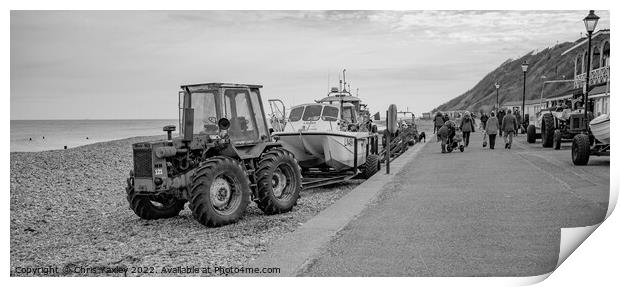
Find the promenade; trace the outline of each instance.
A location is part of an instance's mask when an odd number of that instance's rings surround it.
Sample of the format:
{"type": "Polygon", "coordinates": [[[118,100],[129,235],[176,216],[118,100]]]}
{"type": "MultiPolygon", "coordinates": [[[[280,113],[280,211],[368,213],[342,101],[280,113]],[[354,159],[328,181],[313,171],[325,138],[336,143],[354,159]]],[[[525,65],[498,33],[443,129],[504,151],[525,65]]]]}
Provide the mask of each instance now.
{"type": "Polygon", "coordinates": [[[500,137],[495,150],[482,149],[480,132],[472,134],[470,146],[462,153],[457,151],[449,154],[441,154],[439,145],[430,131],[427,136],[429,141],[395,176],[391,187],[382,191],[377,202],[369,206],[355,219],[338,232],[297,275],[310,276],[531,276],[543,274],[553,270],[557,263],[560,244],[560,228],[592,225],[602,221],[607,211],[609,188],[609,157],[592,157],[589,166],[573,166],[570,157],[570,143],[564,143],[561,150],[543,149],[539,141],[535,144],[526,144],[524,135],[517,136],[511,150],[505,149],[500,137]]]}

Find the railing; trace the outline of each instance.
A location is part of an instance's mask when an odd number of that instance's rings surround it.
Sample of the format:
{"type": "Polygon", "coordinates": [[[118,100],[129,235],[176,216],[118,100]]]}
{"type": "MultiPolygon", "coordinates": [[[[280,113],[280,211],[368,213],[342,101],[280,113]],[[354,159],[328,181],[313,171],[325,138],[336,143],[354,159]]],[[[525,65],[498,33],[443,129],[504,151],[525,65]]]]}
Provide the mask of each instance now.
{"type": "MultiPolygon", "coordinates": [[[[606,83],[609,79],[609,75],[610,71],[609,66],[604,66],[606,67],[599,68],[591,71],[590,74],[590,85],[593,85],[601,83],[606,83]]],[[[586,73],[582,73],[582,74],[576,76],[574,80],[574,88],[578,88],[582,87],[585,83],[586,77],[586,73]]]]}

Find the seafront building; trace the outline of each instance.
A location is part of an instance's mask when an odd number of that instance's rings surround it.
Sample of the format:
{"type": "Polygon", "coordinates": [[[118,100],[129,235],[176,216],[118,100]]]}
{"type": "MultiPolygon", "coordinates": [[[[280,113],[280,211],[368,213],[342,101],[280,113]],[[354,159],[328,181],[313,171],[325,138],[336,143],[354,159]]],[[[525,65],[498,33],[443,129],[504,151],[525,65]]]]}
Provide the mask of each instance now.
{"type": "MultiPolygon", "coordinates": [[[[590,107],[596,117],[601,114],[609,114],[610,105],[610,85],[609,81],[610,69],[610,29],[605,29],[597,32],[592,35],[590,73],[590,89],[588,99],[590,107]]],[[[569,100],[573,102],[581,102],[585,91],[585,86],[587,63],[588,41],[587,37],[578,41],[566,51],[561,54],[564,57],[571,57],[574,65],[574,79],[572,87],[567,90],[560,91],[546,98],[544,107],[560,106],[564,101],[569,100]]]]}

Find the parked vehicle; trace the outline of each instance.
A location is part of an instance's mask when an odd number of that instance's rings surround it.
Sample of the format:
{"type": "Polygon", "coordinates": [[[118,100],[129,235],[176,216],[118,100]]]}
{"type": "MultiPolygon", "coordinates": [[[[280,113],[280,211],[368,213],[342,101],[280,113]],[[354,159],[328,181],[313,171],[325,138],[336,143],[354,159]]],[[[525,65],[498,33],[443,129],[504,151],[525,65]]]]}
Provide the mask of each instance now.
{"type": "Polygon", "coordinates": [[[586,122],[583,108],[577,108],[575,101],[571,107],[566,106],[552,107],[546,109],[542,109],[534,124],[530,124],[527,129],[527,141],[535,144],[536,138],[541,137],[543,147],[553,147],[560,150],[562,140],[571,140],[577,135],[583,132],[586,122]],[[540,129],[540,134],[537,133],[540,129]]]}
{"type": "Polygon", "coordinates": [[[589,158],[591,155],[602,156],[610,156],[610,119],[608,114],[604,114],[590,121],[590,127],[589,131],[575,136],[572,143],[572,160],[575,165],[585,165],[589,162],[589,158]]]}
{"type": "Polygon", "coordinates": [[[130,207],[140,218],[155,219],[177,216],[187,201],[194,217],[201,224],[211,227],[223,226],[239,221],[251,199],[265,214],[276,214],[290,211],[297,202],[301,188],[300,168],[294,155],[278,142],[273,142],[269,133],[260,93],[260,85],[207,83],[181,86],[179,97],[180,130],[179,137],[173,138],[171,134],[175,129],[174,125],[162,128],[167,134],[167,139],[133,144],[133,168],[127,181],[126,193],[130,207]]]}

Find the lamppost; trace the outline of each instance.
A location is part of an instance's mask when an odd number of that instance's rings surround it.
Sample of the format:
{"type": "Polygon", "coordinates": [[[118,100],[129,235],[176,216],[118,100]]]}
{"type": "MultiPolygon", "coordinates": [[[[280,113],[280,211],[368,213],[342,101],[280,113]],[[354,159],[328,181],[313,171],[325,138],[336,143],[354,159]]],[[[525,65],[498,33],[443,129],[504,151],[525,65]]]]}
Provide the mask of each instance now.
{"type": "Polygon", "coordinates": [[[496,94],[496,112],[500,111],[499,110],[499,92],[500,84],[497,82],[495,82],[496,94]]]}
{"type": "Polygon", "coordinates": [[[590,10],[589,14],[583,19],[586,29],[588,33],[588,51],[587,56],[586,75],[586,79],[583,105],[584,109],[584,130],[588,131],[588,126],[589,120],[587,112],[588,110],[588,102],[590,77],[591,47],[591,37],[599,19],[599,17],[594,14],[594,10],[590,10]]]}
{"type": "MultiPolygon", "coordinates": [[[[521,66],[523,73],[523,92],[522,103],[521,116],[522,120],[523,120],[525,116],[524,111],[525,101],[525,97],[526,91],[525,93],[526,85],[526,73],[528,68],[528,64],[527,61],[524,60],[521,66]]],[[[518,124],[521,125],[521,123],[518,124]]]]}

